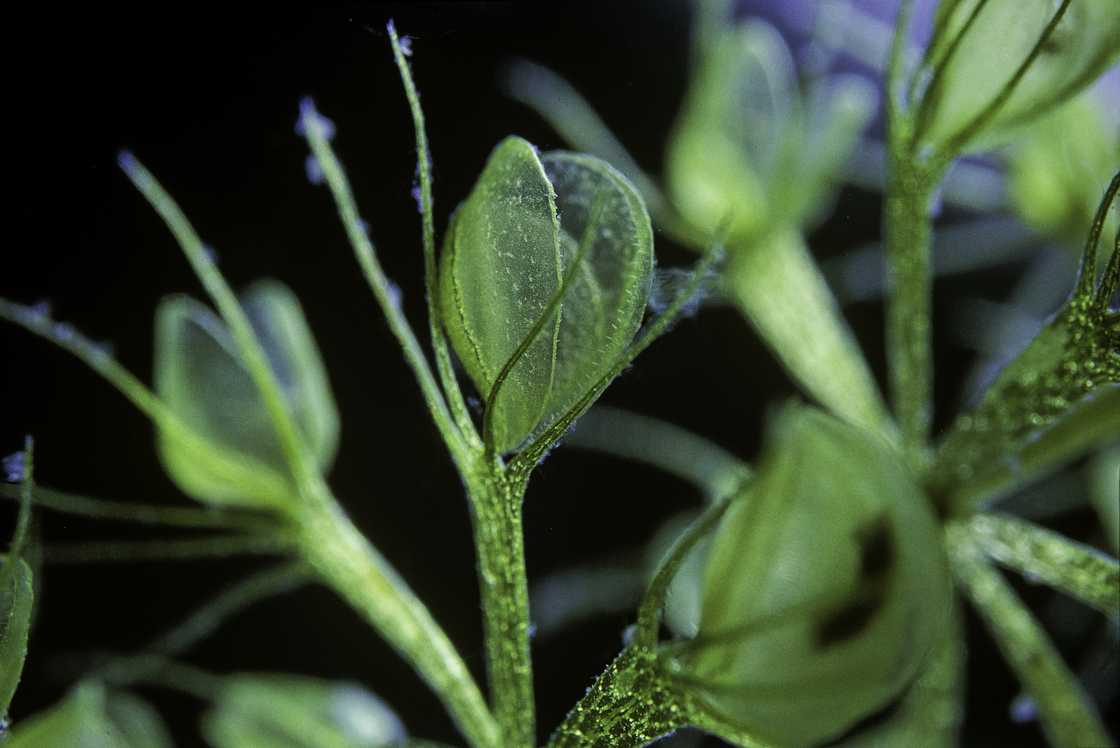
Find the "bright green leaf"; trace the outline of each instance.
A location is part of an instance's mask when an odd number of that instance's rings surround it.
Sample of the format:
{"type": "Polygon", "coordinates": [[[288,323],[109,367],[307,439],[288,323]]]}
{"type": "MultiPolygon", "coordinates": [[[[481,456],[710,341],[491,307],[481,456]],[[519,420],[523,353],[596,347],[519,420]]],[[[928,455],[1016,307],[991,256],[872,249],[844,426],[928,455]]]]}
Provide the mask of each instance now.
{"type": "Polygon", "coordinates": [[[619,173],[598,159],[564,152],[539,156],[528,142],[511,136],[496,147],[476,185],[453,219],[441,263],[441,313],[452,344],[479,391],[487,398],[487,418],[493,447],[500,452],[514,450],[533,434],[541,433],[586,394],[620,357],[640,326],[652,274],[652,231],[641,198],[619,173]]]}
{"type": "MultiPolygon", "coordinates": [[[[165,299],[157,310],[156,360],[155,384],[157,392],[174,414],[228,458],[245,468],[234,475],[170,431],[160,432],[160,452],[169,474],[186,493],[206,502],[256,505],[281,502],[294,496],[296,490],[283,449],[261,395],[244,365],[228,330],[212,310],[188,297],[176,296],[165,299]]],[[[323,471],[329,467],[337,446],[339,426],[338,416],[319,354],[295,296],[279,283],[267,281],[255,284],[243,297],[242,304],[266,353],[282,393],[308,449],[323,471]]]]}
{"type": "Polygon", "coordinates": [[[19,682],[27,652],[34,597],[31,568],[21,559],[13,559],[9,556],[0,556],[0,728],[5,722],[9,707],[19,682]]]}
{"type": "Polygon", "coordinates": [[[1114,0],[1073,0],[1036,58],[1000,108],[964,142],[955,142],[992,106],[1032,52],[1060,5],[1053,0],[956,0],[940,7],[924,70],[933,78],[920,104],[918,134],[921,140],[938,148],[948,146],[971,150],[991,146],[1006,138],[1010,129],[1039,115],[1091,83],[1120,53],[1120,16],[1114,0]]]}
{"type": "Polygon", "coordinates": [[[895,450],[869,433],[812,409],[794,405],[781,416],[751,487],[730,506],[715,535],[704,575],[699,631],[695,639],[681,644],[674,662],[684,684],[712,716],[778,744],[809,745],[837,735],[896,696],[920,668],[947,624],[950,590],[938,526],[927,501],[895,450]]]}
{"type": "Polygon", "coordinates": [[[307,677],[286,675],[245,675],[230,676],[217,699],[217,705],[204,717],[203,732],[210,744],[216,748],[376,748],[398,743],[404,736],[403,726],[391,710],[376,697],[356,685],[329,682],[307,677]]]}

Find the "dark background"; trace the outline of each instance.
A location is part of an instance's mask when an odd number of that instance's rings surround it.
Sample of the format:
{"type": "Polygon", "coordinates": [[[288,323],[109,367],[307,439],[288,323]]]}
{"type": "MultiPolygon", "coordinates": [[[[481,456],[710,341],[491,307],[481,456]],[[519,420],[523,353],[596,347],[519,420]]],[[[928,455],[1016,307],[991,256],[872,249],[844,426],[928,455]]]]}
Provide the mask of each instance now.
{"type": "MultiPolygon", "coordinates": [[[[423,96],[435,169],[437,231],[474,181],[491,147],[512,132],[548,149],[564,145],[548,126],[499,90],[502,67],[517,56],[542,62],[575,83],[644,166],[658,173],[665,140],[686,82],[689,6],[677,2],[368,4],[349,8],[246,12],[45,10],[9,16],[5,235],[0,266],[0,295],[26,303],[50,299],[55,316],[112,345],[121,362],[145,380],[150,377],[152,311],[161,296],[175,291],[203,295],[168,232],[115,166],[115,151],[127,146],[161,179],[220,257],[220,268],[236,288],[264,275],[281,279],[298,293],[324,356],[343,416],[342,447],[330,481],[355,520],[430,606],[481,680],[483,663],[469,520],[459,482],[375,304],[362,281],[326,191],[310,185],[304,175],[305,144],[293,131],[299,97],[310,94],[339,128],[335,143],[389,275],[404,289],[405,308],[418,332],[425,329],[418,216],[410,192],[415,161],[411,123],[383,29],[388,17],[414,39],[414,74],[423,96]]],[[[118,394],[63,352],[9,325],[0,325],[0,454],[17,450],[25,433],[36,437],[36,477],[45,485],[101,497],[161,503],[184,502],[157,463],[150,425],[118,394]]],[[[134,650],[263,562],[232,561],[50,567],[42,581],[40,616],[13,715],[17,720],[60,698],[80,652],[134,650]]],[[[736,312],[716,307],[678,326],[610,389],[603,399],[695,429],[747,460],[755,455],[768,406],[794,393],[790,383],[736,312]]],[[[443,709],[405,665],[329,590],[309,588],[248,610],[195,650],[191,661],[212,671],[274,670],[359,680],[391,702],[416,736],[456,740],[443,709]]],[[[560,449],[537,471],[526,501],[528,564],[532,578],[641,547],[664,518],[700,502],[689,486],[653,471],[573,449],[560,449]]],[[[630,615],[611,615],[534,644],[542,739],[619,649],[630,615]]],[[[972,621],[968,744],[1033,745],[1040,741],[1034,726],[1010,726],[1006,714],[1016,690],[993,646],[972,621]]],[[[833,255],[878,234],[878,197],[851,189],[843,193],[833,219],[812,236],[817,254],[833,255]]],[[[40,525],[46,542],[164,537],[161,531],[46,514],[40,525]]],[[[196,744],[197,702],[166,691],[145,690],[186,746],[196,744]]],[[[863,303],[847,311],[878,376],[883,374],[882,309],[863,303]]],[[[939,406],[944,414],[957,400],[966,354],[938,339],[939,406]]],[[[695,257],[660,238],[659,264],[682,265],[695,257]]],[[[5,537],[12,513],[5,509],[0,530],[5,537]]],[[[1006,283],[994,275],[974,283],[1006,283]]]]}

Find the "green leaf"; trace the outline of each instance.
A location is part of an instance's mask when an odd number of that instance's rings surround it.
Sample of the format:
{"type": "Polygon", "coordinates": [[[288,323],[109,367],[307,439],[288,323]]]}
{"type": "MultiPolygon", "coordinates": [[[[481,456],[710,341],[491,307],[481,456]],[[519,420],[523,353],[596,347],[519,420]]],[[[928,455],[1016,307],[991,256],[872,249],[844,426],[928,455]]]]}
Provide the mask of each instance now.
{"type": "Polygon", "coordinates": [[[511,136],[496,147],[476,185],[454,217],[443,254],[441,274],[441,313],[451,343],[479,391],[487,398],[488,443],[499,453],[515,449],[531,436],[543,432],[594,386],[626,349],[640,325],[652,275],[652,230],[640,197],[618,172],[596,158],[567,153],[538,154],[528,142],[511,136]]]}
{"type": "Polygon", "coordinates": [[[705,569],[699,630],[695,639],[678,645],[674,665],[682,682],[710,717],[778,744],[812,744],[834,737],[896,696],[920,668],[946,626],[951,591],[937,521],[897,451],[871,434],[808,407],[791,406],[784,412],[772,434],[754,482],[729,508],[715,534],[705,569]]]}
{"type": "MultiPolygon", "coordinates": [[[[160,454],[170,475],[185,493],[206,502],[256,506],[294,500],[297,490],[272,420],[227,328],[209,308],[183,295],[164,299],[157,311],[155,384],[159,396],[179,419],[243,470],[233,471],[207,458],[206,454],[167,429],[160,432],[160,454]]],[[[273,281],[257,283],[244,294],[242,304],[262,345],[299,433],[322,471],[329,467],[337,446],[339,422],[323,366],[297,300],[286,288],[273,281]]]]}
{"type": "Polygon", "coordinates": [[[264,674],[258,675],[243,674],[229,677],[217,700],[217,705],[205,715],[202,726],[205,737],[214,748],[375,748],[397,743],[405,737],[403,727],[393,712],[376,697],[356,685],[330,682],[301,676],[264,674]]]}
{"type": "Polygon", "coordinates": [[[924,71],[931,78],[918,112],[918,139],[936,148],[954,151],[987,148],[1007,138],[1013,127],[1033,119],[1088,85],[1120,55],[1120,15],[1113,0],[1073,0],[1018,82],[1014,77],[1042,38],[1059,5],[1052,0],[958,0],[940,6],[933,39],[928,50],[924,71]]]}
{"type": "Polygon", "coordinates": [[[84,682],[75,687],[59,704],[20,723],[13,732],[5,748],[41,748],[48,746],[63,748],[170,748],[172,743],[166,728],[154,710],[133,696],[119,692],[109,692],[100,683],[84,682]]]}
{"type": "MultiPolygon", "coordinates": [[[[1080,242],[1085,227],[1091,223],[1100,198],[1120,161],[1120,116],[1108,114],[1107,107],[1116,107],[1116,103],[1097,90],[1091,90],[1058,108],[1025,131],[1014,143],[1009,155],[1009,173],[1008,190],[1014,209],[1034,230],[1061,238],[1073,246],[1080,242]]],[[[1118,217],[1113,211],[1104,230],[1105,235],[1115,235],[1118,217]]]]}
{"type": "Polygon", "coordinates": [[[872,725],[840,743],[838,748],[889,748],[895,746],[921,746],[925,748],[956,748],[960,743],[958,734],[963,717],[965,650],[964,633],[960,623],[960,606],[953,604],[952,624],[945,629],[936,649],[914,681],[907,689],[894,712],[884,721],[875,721],[872,725]]]}
{"type": "Polygon", "coordinates": [[[867,83],[850,76],[824,79],[802,95],[791,54],[777,31],[764,22],[754,21],[739,26],[729,22],[711,27],[696,40],[697,65],[667,153],[667,181],[674,204],[690,223],[709,233],[726,224],[731,245],[743,243],[774,226],[802,226],[819,218],[827,203],[837,171],[844,165],[875,107],[875,92],[867,83]]]}
{"type": "Polygon", "coordinates": [[[0,727],[5,724],[9,707],[19,682],[27,652],[34,597],[31,569],[23,559],[0,555],[0,727]]]}

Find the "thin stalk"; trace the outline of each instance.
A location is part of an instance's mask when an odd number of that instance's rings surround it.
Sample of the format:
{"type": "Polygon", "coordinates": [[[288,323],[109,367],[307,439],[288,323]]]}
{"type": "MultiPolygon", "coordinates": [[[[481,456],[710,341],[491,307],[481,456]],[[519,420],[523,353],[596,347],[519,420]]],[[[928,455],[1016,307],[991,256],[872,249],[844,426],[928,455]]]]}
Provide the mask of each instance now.
{"type": "Polygon", "coordinates": [[[301,102],[302,130],[335,201],[339,215],[360,267],[419,385],[426,405],[440,434],[458,465],[465,464],[470,450],[454,420],[422,348],[401,308],[397,291],[384,272],[365,223],[361,218],[347,177],[328,141],[320,116],[309,99],[301,102]]]}
{"type": "Polygon", "coordinates": [[[535,709],[529,634],[529,598],[522,521],[522,506],[527,479],[508,476],[494,468],[467,482],[472,505],[488,675],[494,714],[502,730],[506,748],[531,748],[535,743],[535,709]]]}
{"type": "Polygon", "coordinates": [[[240,302],[220,272],[199,236],[176,202],[148,170],[128,151],[119,154],[118,165],[137,189],[164,221],[227,325],[247,370],[259,392],[276,431],[286,461],[303,494],[316,494],[316,485],[322,479],[297,428],[260,340],[240,302]]]}
{"type": "Polygon", "coordinates": [[[961,587],[987,625],[1008,663],[1037,704],[1043,729],[1052,743],[1059,748],[1074,748],[1078,746],[1113,746],[1097,712],[1074,673],[1070,671],[1052,642],[1000,573],[989,563],[964,526],[952,524],[945,530],[953,573],[961,587]]]}
{"type": "Polygon", "coordinates": [[[710,502],[730,494],[753,473],[750,466],[720,446],[699,435],[666,421],[611,406],[596,405],[583,416],[565,442],[566,446],[599,451],[618,457],[648,464],[690,483],[703,492],[710,502]]]}
{"type": "MultiPolygon", "coordinates": [[[[226,529],[248,531],[262,531],[277,525],[273,518],[263,515],[213,508],[162,506],[137,502],[114,501],[94,498],[47,488],[36,484],[32,489],[34,505],[39,508],[72,515],[122,522],[197,529],[226,529]]],[[[20,500],[20,485],[0,485],[0,499],[20,500]]]]}
{"type": "Polygon", "coordinates": [[[366,619],[417,672],[442,702],[468,743],[475,748],[504,748],[501,733],[478,687],[457,650],[423,604],[409,588],[407,584],[343,513],[334,500],[330,499],[304,506],[297,525],[299,533],[297,542],[302,556],[321,578],[366,619]]]}
{"type": "Polygon", "coordinates": [[[282,535],[261,536],[245,535],[222,536],[169,540],[89,542],[48,545],[45,549],[45,562],[55,564],[125,563],[148,561],[183,561],[205,559],[218,559],[241,555],[280,555],[288,553],[291,549],[290,541],[282,535]]]}
{"type": "Polygon", "coordinates": [[[420,104],[419,93],[415,85],[407,59],[392,21],[389,21],[388,30],[395,61],[404,87],[414,126],[417,154],[417,173],[419,182],[426,297],[430,333],[438,374],[449,404],[450,411],[464,440],[473,448],[481,448],[482,444],[456,378],[446,338],[440,325],[437,290],[438,277],[436,259],[433,198],[431,184],[431,171],[432,167],[423,111],[420,104]]]}

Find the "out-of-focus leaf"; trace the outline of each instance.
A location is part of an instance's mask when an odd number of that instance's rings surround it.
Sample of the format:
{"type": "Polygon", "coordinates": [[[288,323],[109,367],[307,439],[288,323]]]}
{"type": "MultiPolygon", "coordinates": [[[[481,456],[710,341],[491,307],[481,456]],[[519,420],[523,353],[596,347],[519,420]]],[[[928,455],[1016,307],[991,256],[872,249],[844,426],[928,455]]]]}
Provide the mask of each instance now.
{"type": "MultiPolygon", "coordinates": [[[[1031,53],[1060,5],[1052,0],[960,0],[941,4],[925,68],[931,72],[937,70],[919,108],[918,138],[935,147],[943,147],[963,134],[964,129],[993,103],[1031,53]]],[[[967,150],[989,147],[1005,139],[1013,127],[1034,118],[1087,86],[1120,55],[1120,18],[1114,0],[1073,0],[1035,59],[1004,104],[978,133],[960,146],[967,150]]]]}
{"type": "Polygon", "coordinates": [[[780,745],[812,744],[833,737],[896,696],[920,668],[944,630],[950,593],[938,526],[923,495],[895,450],[869,433],[808,407],[787,409],[777,425],[752,485],[728,508],[713,539],[704,573],[699,627],[695,639],[670,647],[673,671],[682,674],[681,684],[711,716],[780,745]]]}
{"type": "Polygon", "coordinates": [[[225,686],[216,698],[216,706],[205,715],[202,726],[205,737],[214,748],[377,748],[396,744],[404,740],[404,730],[398,718],[381,700],[359,686],[345,683],[333,683],[303,676],[243,674],[229,677],[225,686]]]}
{"type": "MultiPolygon", "coordinates": [[[[157,312],[155,389],[178,418],[222,452],[245,468],[234,475],[170,431],[160,432],[160,454],[170,475],[185,493],[206,502],[255,505],[272,504],[292,499],[295,489],[281,445],[259,391],[244,365],[228,330],[212,310],[188,297],[176,296],[163,300],[157,312]]],[[[286,402],[309,451],[323,470],[328,468],[336,451],[339,427],[338,416],[321,360],[296,298],[277,282],[265,281],[252,286],[241,302],[262,344],[286,402]]]]}
{"type": "Polygon", "coordinates": [[[166,728],[153,710],[135,697],[128,694],[107,691],[102,685],[94,682],[85,682],[77,686],[59,704],[16,725],[9,742],[5,743],[5,748],[168,748],[173,745],[166,728]]]}

